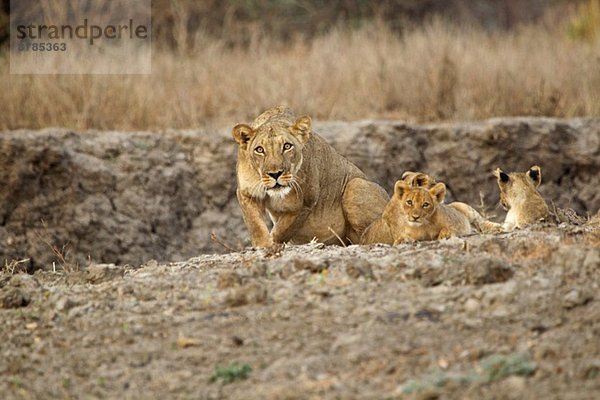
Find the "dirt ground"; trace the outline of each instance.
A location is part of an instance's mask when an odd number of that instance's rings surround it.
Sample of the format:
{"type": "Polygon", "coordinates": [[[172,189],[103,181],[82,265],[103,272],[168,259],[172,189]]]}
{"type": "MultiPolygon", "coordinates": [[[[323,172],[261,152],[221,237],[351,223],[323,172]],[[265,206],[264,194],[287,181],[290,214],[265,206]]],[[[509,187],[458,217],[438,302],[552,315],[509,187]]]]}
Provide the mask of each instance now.
{"type": "Polygon", "coordinates": [[[499,235],[480,235],[419,244],[336,247],[317,244],[202,256],[183,262],[162,264],[152,261],[138,267],[97,264],[78,272],[38,271],[31,275],[4,268],[0,280],[0,393],[4,399],[78,398],[147,399],[388,399],[404,398],[437,399],[600,399],[600,225],[581,226],[541,226],[499,235]]]}

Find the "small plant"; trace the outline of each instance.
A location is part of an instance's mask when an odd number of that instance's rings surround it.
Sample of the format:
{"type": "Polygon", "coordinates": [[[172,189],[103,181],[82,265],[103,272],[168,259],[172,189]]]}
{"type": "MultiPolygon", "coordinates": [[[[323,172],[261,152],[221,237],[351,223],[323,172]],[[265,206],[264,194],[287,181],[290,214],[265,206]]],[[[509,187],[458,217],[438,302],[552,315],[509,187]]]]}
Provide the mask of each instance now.
{"type": "Polygon", "coordinates": [[[27,273],[27,266],[31,259],[27,258],[22,260],[11,260],[9,263],[6,259],[4,266],[0,268],[0,271],[5,271],[9,274],[12,275],[20,273],[27,273]]]}
{"type": "MultiPolygon", "coordinates": [[[[52,243],[51,234],[48,229],[47,224],[42,219],[42,225],[43,229],[36,232],[37,236],[42,242],[48,246],[58,261],[60,266],[63,272],[76,272],[80,270],[79,263],[69,262],[69,245],[67,244],[62,245],[60,248],[56,245],[52,243]]],[[[53,272],[56,272],[56,265],[53,261],[53,272]]],[[[91,259],[90,262],[91,265],[91,259]]]]}
{"type": "Polygon", "coordinates": [[[252,370],[251,365],[246,364],[233,363],[226,367],[216,367],[213,375],[210,380],[210,382],[214,382],[220,379],[223,383],[228,384],[233,382],[237,380],[244,380],[248,378],[250,373],[252,370]]]}
{"type": "Polygon", "coordinates": [[[514,353],[506,355],[492,355],[481,360],[479,364],[473,369],[464,373],[436,370],[418,378],[409,380],[400,386],[402,394],[409,394],[441,388],[450,383],[469,385],[485,384],[501,380],[511,375],[524,376],[530,376],[536,371],[537,367],[536,363],[531,360],[529,355],[525,353],[514,353]]]}

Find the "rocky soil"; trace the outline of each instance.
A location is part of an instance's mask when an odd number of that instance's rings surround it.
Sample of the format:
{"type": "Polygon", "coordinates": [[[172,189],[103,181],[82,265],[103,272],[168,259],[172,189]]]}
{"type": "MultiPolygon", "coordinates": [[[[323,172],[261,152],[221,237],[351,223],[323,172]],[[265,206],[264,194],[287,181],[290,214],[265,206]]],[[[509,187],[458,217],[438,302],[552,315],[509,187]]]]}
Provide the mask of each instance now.
{"type": "Polygon", "coordinates": [[[0,389],[3,399],[73,398],[313,399],[597,399],[600,395],[600,220],[595,225],[550,227],[540,226],[507,234],[483,235],[391,247],[386,245],[337,247],[312,244],[268,250],[247,250],[223,255],[204,255],[182,262],[163,264],[152,261],[138,267],[95,264],[80,272],[53,272],[38,270],[32,275],[4,270],[0,277],[0,389]]]}
{"type": "MultiPolygon", "coordinates": [[[[210,237],[212,232],[231,247],[242,249],[248,242],[235,196],[235,146],[228,129],[209,131],[142,132],[132,133],[96,131],[80,132],[49,130],[0,132],[0,262],[28,259],[28,270],[60,268],[62,264],[85,266],[91,262],[139,265],[149,260],[182,261],[199,254],[228,251],[210,237]]],[[[581,215],[594,214],[600,207],[600,119],[508,118],[469,123],[419,126],[390,121],[365,121],[350,123],[325,122],[316,124],[316,131],[324,136],[339,150],[389,191],[404,170],[424,170],[447,183],[452,198],[480,205],[480,191],[489,211],[503,219],[504,211],[497,209],[498,189],[490,172],[498,166],[506,170],[525,170],[535,163],[542,167],[542,195],[560,207],[571,207],[581,215]]]]}

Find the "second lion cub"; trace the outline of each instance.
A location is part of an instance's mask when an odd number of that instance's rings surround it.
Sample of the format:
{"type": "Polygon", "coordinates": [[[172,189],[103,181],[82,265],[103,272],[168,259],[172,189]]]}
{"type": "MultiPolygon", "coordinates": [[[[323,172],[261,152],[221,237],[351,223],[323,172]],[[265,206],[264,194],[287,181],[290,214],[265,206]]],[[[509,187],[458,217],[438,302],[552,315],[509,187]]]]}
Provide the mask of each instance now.
{"type": "MultiPolygon", "coordinates": [[[[434,183],[430,185],[419,186],[413,185],[410,178],[396,182],[393,195],[380,218],[374,222],[364,233],[361,240],[362,244],[380,243],[395,244],[405,241],[437,240],[471,233],[471,223],[479,225],[483,224],[484,220],[474,209],[465,203],[455,202],[448,205],[443,204],[446,192],[446,186],[442,183],[434,183]]],[[[428,183],[435,182],[432,178],[428,183]]]]}
{"type": "Polygon", "coordinates": [[[499,168],[494,171],[494,175],[497,179],[500,192],[500,200],[502,205],[508,212],[503,226],[504,230],[509,231],[515,228],[522,228],[528,225],[547,220],[549,219],[549,209],[546,203],[536,188],[541,184],[541,168],[535,164],[526,172],[522,173],[518,172],[506,173],[499,168]]]}

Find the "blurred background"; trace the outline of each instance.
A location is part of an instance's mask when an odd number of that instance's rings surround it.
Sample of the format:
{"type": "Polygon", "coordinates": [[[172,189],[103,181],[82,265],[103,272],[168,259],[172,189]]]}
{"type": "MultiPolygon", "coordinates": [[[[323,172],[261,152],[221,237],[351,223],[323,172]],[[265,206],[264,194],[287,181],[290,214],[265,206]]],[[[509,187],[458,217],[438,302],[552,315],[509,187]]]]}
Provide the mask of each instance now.
{"type": "Polygon", "coordinates": [[[9,75],[9,0],[0,0],[0,129],[37,128],[56,126],[77,129],[158,130],[169,128],[222,127],[249,120],[273,105],[284,104],[321,120],[340,119],[390,118],[418,122],[466,120],[518,115],[566,117],[600,115],[600,0],[331,0],[248,0],[152,1],[153,35],[152,75],[9,75]]]}

